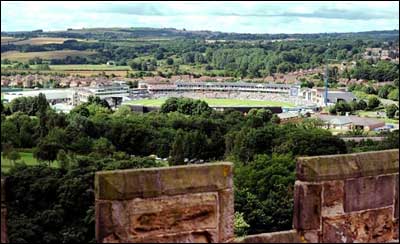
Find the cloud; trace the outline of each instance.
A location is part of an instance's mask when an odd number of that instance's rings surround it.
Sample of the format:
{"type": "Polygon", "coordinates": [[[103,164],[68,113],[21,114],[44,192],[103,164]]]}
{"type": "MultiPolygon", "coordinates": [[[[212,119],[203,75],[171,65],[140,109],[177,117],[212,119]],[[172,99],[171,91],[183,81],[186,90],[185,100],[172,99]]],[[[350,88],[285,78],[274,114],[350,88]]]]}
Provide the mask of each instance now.
{"type": "Polygon", "coordinates": [[[185,28],[189,30],[205,30],[247,33],[287,33],[302,32],[306,33],[362,31],[389,29],[399,29],[399,3],[394,1],[378,2],[260,2],[253,1],[233,2],[114,2],[81,1],[77,2],[13,2],[1,1],[1,27],[3,31],[11,31],[41,29],[48,30],[60,30],[68,28],[97,27],[162,27],[185,28]]]}

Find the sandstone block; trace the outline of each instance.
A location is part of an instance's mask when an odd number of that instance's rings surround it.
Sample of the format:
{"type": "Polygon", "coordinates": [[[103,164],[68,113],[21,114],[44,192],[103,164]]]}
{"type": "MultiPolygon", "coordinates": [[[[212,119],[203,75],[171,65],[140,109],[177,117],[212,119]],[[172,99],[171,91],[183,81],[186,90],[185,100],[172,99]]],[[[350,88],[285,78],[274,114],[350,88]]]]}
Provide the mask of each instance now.
{"type": "Polygon", "coordinates": [[[300,233],[302,242],[311,243],[319,243],[320,241],[321,232],[316,230],[309,230],[307,231],[303,231],[300,233]]]}
{"type": "Polygon", "coordinates": [[[298,181],[297,180],[295,184],[294,207],[294,218],[293,222],[294,224],[294,228],[298,230],[307,230],[318,229],[320,228],[321,206],[321,196],[322,186],[319,184],[306,184],[298,181]]]}
{"type": "Polygon", "coordinates": [[[154,198],[137,198],[130,200],[120,201],[116,200],[110,201],[96,200],[96,238],[98,242],[150,242],[163,242],[171,242],[180,240],[207,241],[211,240],[215,242],[219,242],[218,223],[219,213],[218,202],[219,204],[218,193],[198,193],[173,196],[166,196],[154,198]]]}
{"type": "Polygon", "coordinates": [[[234,197],[233,190],[229,189],[230,190],[225,190],[219,191],[219,208],[220,206],[219,213],[220,218],[219,221],[219,238],[220,238],[219,242],[224,242],[229,240],[234,237],[234,197]]]}
{"type": "Polygon", "coordinates": [[[396,177],[395,190],[395,206],[394,217],[398,219],[399,217],[399,176],[397,173],[396,177]]]}
{"type": "Polygon", "coordinates": [[[341,180],[350,178],[372,176],[397,173],[399,169],[399,149],[394,149],[392,150],[388,150],[362,153],[352,154],[305,157],[298,158],[296,168],[297,179],[304,181],[314,181],[337,180],[341,180]]]}
{"type": "Polygon", "coordinates": [[[159,168],[107,171],[97,172],[95,178],[95,191],[96,199],[111,200],[127,200],[138,197],[145,198],[154,197],[164,195],[174,195],[188,193],[217,191],[229,188],[232,188],[232,163],[211,163],[208,164],[159,168]]]}
{"type": "Polygon", "coordinates": [[[1,243],[6,243],[8,242],[7,235],[7,227],[6,223],[7,215],[7,209],[2,207],[1,208],[1,243]]]}
{"type": "Polygon", "coordinates": [[[394,227],[392,219],[392,214],[393,208],[385,208],[354,213],[337,216],[323,217],[322,231],[323,233],[322,238],[322,242],[329,243],[368,242],[385,242],[393,240],[394,232],[394,227]]]}
{"type": "Polygon", "coordinates": [[[116,238],[113,234],[104,239],[104,243],[215,243],[219,240],[215,239],[216,233],[214,230],[206,230],[204,231],[200,231],[186,232],[171,234],[164,234],[152,236],[138,237],[134,237],[128,241],[122,241],[116,238]]]}
{"type": "Polygon", "coordinates": [[[112,217],[111,210],[111,202],[106,201],[96,201],[95,208],[96,218],[95,216],[96,222],[96,240],[101,240],[107,236],[108,236],[114,232],[114,225],[111,218],[112,217]]]}
{"type": "Polygon", "coordinates": [[[128,202],[128,210],[126,214],[129,219],[130,227],[129,234],[136,236],[152,236],[164,233],[177,233],[196,229],[200,230],[209,229],[218,229],[218,195],[215,193],[200,193],[198,194],[192,194],[168,197],[163,197],[151,199],[135,199],[128,202]]]}
{"type": "Polygon", "coordinates": [[[344,182],[342,181],[327,181],[323,183],[323,199],[322,206],[331,207],[338,204],[343,203],[344,193],[344,182]]]}
{"type": "Polygon", "coordinates": [[[366,177],[351,179],[345,181],[345,192],[344,211],[349,212],[370,209],[379,208],[391,205],[393,205],[394,188],[395,180],[395,175],[384,175],[386,176],[366,177]]]}

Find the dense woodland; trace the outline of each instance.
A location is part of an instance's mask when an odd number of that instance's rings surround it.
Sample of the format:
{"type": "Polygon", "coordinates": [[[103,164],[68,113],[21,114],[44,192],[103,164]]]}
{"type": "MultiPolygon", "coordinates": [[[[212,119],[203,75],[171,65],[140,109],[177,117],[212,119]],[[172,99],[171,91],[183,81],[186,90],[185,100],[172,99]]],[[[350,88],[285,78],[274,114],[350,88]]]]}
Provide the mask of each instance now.
{"type": "Polygon", "coordinates": [[[113,113],[105,102],[97,98],[91,98],[88,102],[77,107],[70,114],[56,113],[50,108],[44,95],[32,98],[19,98],[1,106],[1,140],[3,157],[13,161],[14,165],[8,173],[1,173],[8,176],[8,181],[11,186],[7,193],[9,217],[8,227],[10,242],[94,242],[94,200],[93,183],[95,170],[156,167],[223,160],[229,160],[235,163],[235,212],[248,224],[236,229],[237,234],[249,234],[291,229],[292,218],[295,160],[296,156],[333,154],[393,148],[399,148],[398,131],[392,133],[382,142],[365,141],[360,143],[346,143],[326,130],[319,128],[320,122],[313,119],[305,119],[302,123],[279,125],[279,119],[268,110],[262,109],[255,109],[249,112],[247,116],[233,110],[221,112],[214,111],[204,102],[188,99],[169,99],[162,107],[160,111],[144,114],[134,113],[127,107],[122,107],[113,113]],[[18,150],[30,148],[34,151],[34,155],[41,163],[37,166],[28,166],[18,159],[18,150]],[[168,158],[168,162],[156,158],[168,158]]]}

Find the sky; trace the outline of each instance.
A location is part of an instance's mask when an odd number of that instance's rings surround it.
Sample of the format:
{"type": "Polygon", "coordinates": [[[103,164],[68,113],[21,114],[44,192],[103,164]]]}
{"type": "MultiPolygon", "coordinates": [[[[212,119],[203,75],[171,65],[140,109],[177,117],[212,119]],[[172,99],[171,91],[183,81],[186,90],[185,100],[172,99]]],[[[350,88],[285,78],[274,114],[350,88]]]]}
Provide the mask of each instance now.
{"type": "Polygon", "coordinates": [[[139,27],[172,28],[191,30],[205,30],[244,33],[320,33],[331,32],[354,32],[376,30],[399,30],[399,1],[393,1],[315,2],[279,2],[239,1],[229,2],[217,1],[213,2],[177,1],[150,2],[130,1],[119,2],[101,1],[85,1],[73,2],[63,1],[45,2],[1,1],[1,31],[26,31],[40,29],[45,31],[64,30],[68,28],[121,27],[139,27]]]}

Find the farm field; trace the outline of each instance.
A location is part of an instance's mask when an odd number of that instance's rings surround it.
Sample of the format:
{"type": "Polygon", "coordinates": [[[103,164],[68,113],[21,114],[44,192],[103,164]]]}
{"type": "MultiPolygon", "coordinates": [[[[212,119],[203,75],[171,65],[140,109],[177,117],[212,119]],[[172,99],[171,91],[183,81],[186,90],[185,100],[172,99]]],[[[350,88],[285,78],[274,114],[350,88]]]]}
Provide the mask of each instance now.
{"type": "Polygon", "coordinates": [[[88,56],[96,53],[92,51],[88,51],[66,50],[58,50],[60,51],[56,51],[34,52],[28,52],[24,53],[16,51],[9,51],[2,53],[1,58],[2,59],[8,59],[12,61],[26,62],[30,59],[32,59],[35,57],[39,57],[45,60],[54,59],[63,59],[69,56],[73,57],[74,56],[88,56]]]}
{"type": "MultiPolygon", "coordinates": [[[[17,162],[19,161],[23,161],[29,166],[39,165],[38,164],[40,163],[33,157],[33,153],[31,152],[19,152],[21,159],[17,160],[17,162]]],[[[4,172],[8,172],[12,165],[12,163],[10,160],[2,158],[4,157],[2,155],[1,157],[1,171],[4,172]]],[[[55,167],[56,168],[58,167],[58,163],[56,161],[51,164],[51,167],[55,167]]]]}
{"type": "MultiPolygon", "coordinates": [[[[102,64],[96,65],[84,64],[82,65],[51,65],[49,66],[51,70],[55,70],[76,71],[86,71],[84,70],[93,71],[101,71],[116,70],[116,71],[120,70],[124,71],[131,70],[129,66],[117,66],[102,64]]],[[[35,68],[34,66],[33,64],[33,68],[35,68]]]]}
{"type": "Polygon", "coordinates": [[[62,44],[64,41],[69,40],[75,40],[81,42],[95,42],[96,40],[77,39],[75,38],[67,38],[47,37],[38,37],[26,39],[25,40],[17,38],[11,37],[6,37],[2,36],[1,39],[1,43],[4,45],[10,43],[17,45],[23,45],[27,44],[31,45],[35,45],[56,44],[62,44]]]}
{"type": "MultiPolygon", "coordinates": [[[[222,106],[275,106],[290,107],[294,107],[294,104],[287,102],[268,101],[252,100],[229,99],[201,99],[209,104],[209,106],[215,106],[213,107],[222,106]]],[[[135,100],[124,103],[125,104],[139,105],[152,106],[160,106],[165,102],[167,98],[162,98],[158,99],[145,99],[135,100]]]]}
{"type": "Polygon", "coordinates": [[[11,44],[11,43],[13,44],[21,39],[17,38],[11,37],[3,37],[2,35],[1,39],[1,43],[2,45],[11,44]]]}

